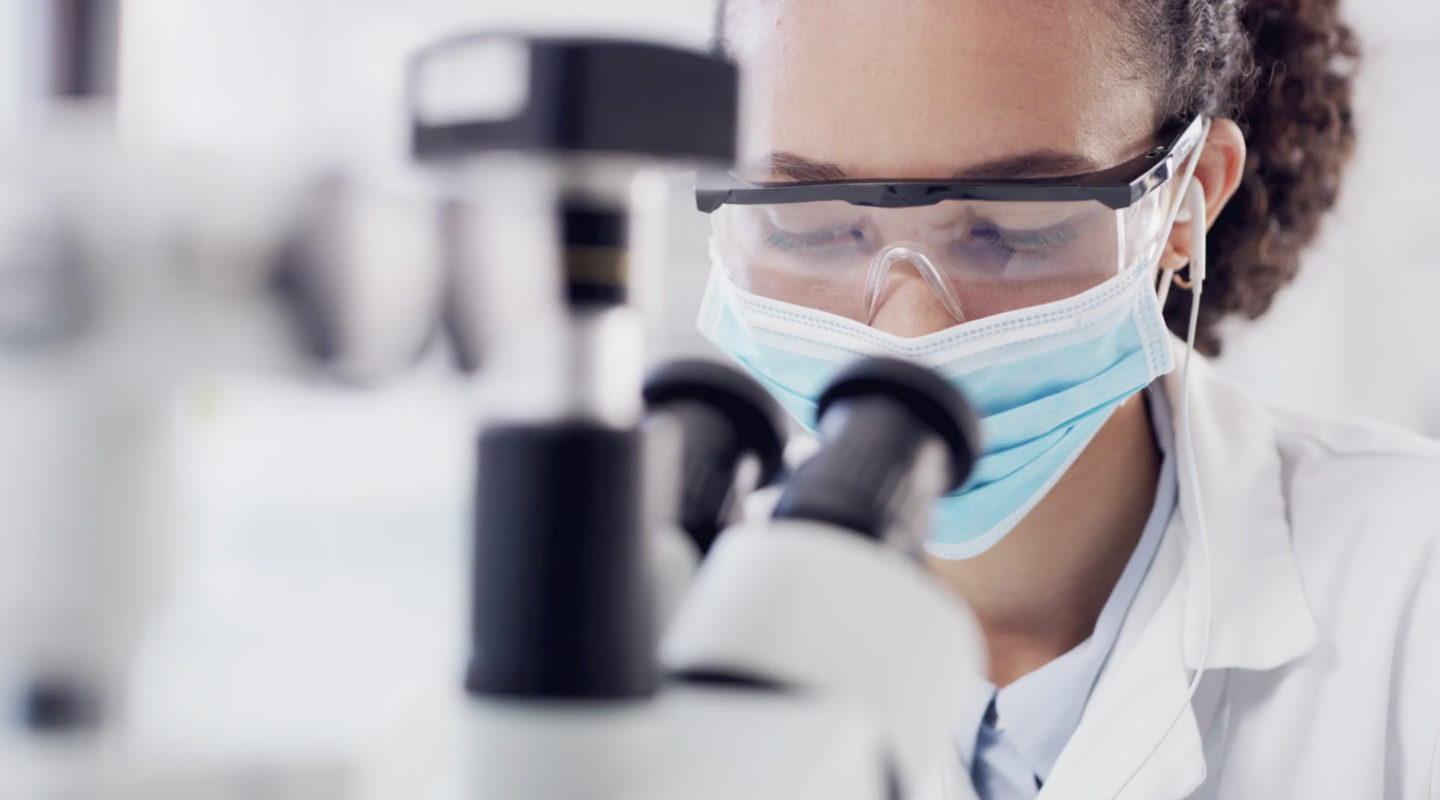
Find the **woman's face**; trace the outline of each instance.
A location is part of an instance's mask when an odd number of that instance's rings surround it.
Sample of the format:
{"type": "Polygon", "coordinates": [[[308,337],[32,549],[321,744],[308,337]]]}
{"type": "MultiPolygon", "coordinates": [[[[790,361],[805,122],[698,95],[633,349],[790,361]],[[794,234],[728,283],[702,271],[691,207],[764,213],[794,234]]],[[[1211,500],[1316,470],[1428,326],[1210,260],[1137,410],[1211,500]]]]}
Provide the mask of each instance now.
{"type": "MultiPolygon", "coordinates": [[[[996,178],[1050,177],[1090,172],[1123,163],[1154,144],[1155,99],[1140,55],[1129,50],[1122,26],[1123,3],[1107,0],[1059,3],[1028,0],[732,0],[725,28],[730,50],[745,70],[740,169],[751,179],[778,181],[895,178],[948,178],[954,175],[996,178]]],[[[920,336],[956,324],[914,269],[893,267],[872,326],[902,336],[920,336]]]]}

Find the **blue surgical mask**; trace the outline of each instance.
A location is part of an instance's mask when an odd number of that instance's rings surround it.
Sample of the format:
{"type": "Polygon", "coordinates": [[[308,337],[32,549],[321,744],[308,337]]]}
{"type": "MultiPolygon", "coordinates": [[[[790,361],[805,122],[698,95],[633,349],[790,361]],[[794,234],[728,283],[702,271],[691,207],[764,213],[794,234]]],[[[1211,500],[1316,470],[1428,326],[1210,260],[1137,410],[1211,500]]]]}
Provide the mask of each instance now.
{"type": "Polygon", "coordinates": [[[899,357],[929,366],[957,383],[979,416],[984,451],[966,485],[939,500],[926,550],[940,558],[963,559],[980,554],[1000,540],[1045,496],[1122,402],[1175,366],[1153,281],[1154,252],[1106,282],[1067,299],[971,321],[919,338],[896,337],[845,317],[752,294],[734,285],[721,264],[714,264],[698,321],[701,332],[759,379],[802,426],[814,433],[816,400],[833,376],[851,360],[872,355],[899,357]]]}

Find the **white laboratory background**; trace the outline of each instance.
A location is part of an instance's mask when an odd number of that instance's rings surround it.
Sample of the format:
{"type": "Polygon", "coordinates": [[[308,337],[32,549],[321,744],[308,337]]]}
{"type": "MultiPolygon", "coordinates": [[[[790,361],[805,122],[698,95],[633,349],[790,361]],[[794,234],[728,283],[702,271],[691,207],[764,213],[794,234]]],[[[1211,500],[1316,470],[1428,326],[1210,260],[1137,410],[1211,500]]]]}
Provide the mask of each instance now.
{"type": "MultiPolygon", "coordinates": [[[[156,740],[177,748],[310,748],[323,755],[381,746],[393,723],[434,697],[455,693],[463,663],[463,587],[470,436],[436,367],[390,388],[363,396],[231,377],[195,390],[189,419],[193,525],[173,568],[172,605],[146,664],[147,685],[167,687],[140,703],[156,740]],[[190,737],[223,716],[226,741],[190,737]]],[[[401,73],[408,51],[439,36],[482,27],[603,32],[705,45],[712,12],[709,0],[131,0],[124,32],[119,118],[126,135],[169,146],[238,156],[327,158],[384,169],[405,164],[401,73]]],[[[1330,414],[1365,415],[1440,437],[1440,246],[1440,160],[1434,143],[1440,120],[1434,76],[1440,75],[1440,4],[1432,0],[1351,0],[1349,11],[1368,51],[1356,92],[1361,144],[1341,203],[1296,281],[1261,322],[1232,324],[1220,366],[1270,402],[1330,414]]],[[[670,215],[663,318],[651,357],[705,351],[692,321],[706,269],[705,220],[678,191],[670,215]]]]}

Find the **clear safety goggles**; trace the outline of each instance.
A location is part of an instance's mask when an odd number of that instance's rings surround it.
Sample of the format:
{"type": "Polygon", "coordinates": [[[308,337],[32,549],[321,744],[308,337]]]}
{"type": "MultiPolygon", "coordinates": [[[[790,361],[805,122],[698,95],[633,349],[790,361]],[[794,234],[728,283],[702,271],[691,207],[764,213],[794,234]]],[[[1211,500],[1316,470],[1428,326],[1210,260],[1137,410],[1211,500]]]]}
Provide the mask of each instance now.
{"type": "Polygon", "coordinates": [[[697,177],[697,208],[712,214],[714,252],[730,279],[745,291],[870,323],[887,297],[892,278],[907,268],[919,275],[957,323],[1072,297],[1113,278],[1128,267],[1158,256],[1181,200],[1178,175],[1197,150],[1206,128],[1199,117],[1187,125],[1166,131],[1168,143],[1119,166],[1097,173],[1053,179],[954,181],[906,180],[753,183],[722,173],[697,177]]]}

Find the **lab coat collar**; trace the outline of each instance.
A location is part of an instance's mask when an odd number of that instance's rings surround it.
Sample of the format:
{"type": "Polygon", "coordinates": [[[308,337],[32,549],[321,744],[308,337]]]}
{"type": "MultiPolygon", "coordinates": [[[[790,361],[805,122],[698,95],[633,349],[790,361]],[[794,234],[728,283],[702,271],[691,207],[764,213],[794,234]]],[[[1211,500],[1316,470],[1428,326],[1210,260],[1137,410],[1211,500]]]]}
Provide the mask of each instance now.
{"type": "MultiPolygon", "coordinates": [[[[1228,730],[1230,670],[1272,670],[1311,651],[1318,639],[1316,623],[1304,594],[1291,544],[1276,437],[1265,412],[1251,396],[1222,380],[1198,354],[1191,363],[1190,448],[1178,437],[1182,424],[1182,374],[1179,369],[1161,381],[1176,424],[1180,509],[1135,600],[1111,661],[1094,690],[1080,723],[1039,795],[1044,800],[1071,798],[1143,798],[1173,800],[1189,796],[1206,781],[1208,758],[1221,748],[1228,730]],[[1189,533],[1198,529],[1193,489],[1197,476],[1202,496],[1213,580],[1210,650],[1205,659],[1206,673],[1193,700],[1185,702],[1199,660],[1204,630],[1205,574],[1189,533]]],[[[1185,343],[1173,340],[1178,365],[1184,365],[1185,343]]]]}
{"type": "MultiPolygon", "coordinates": [[[[1173,522],[1131,608],[1131,616],[1112,657],[1090,697],[1080,723],[1061,754],[1040,793],[1039,800],[1075,800],[1097,798],[1173,800],[1187,796],[1203,783],[1207,772],[1203,741],[1214,716],[1214,707],[1197,714],[1198,704],[1186,703],[1191,672],[1186,668],[1178,634],[1183,622],[1186,592],[1176,589],[1184,558],[1179,526],[1173,522]]],[[[1206,682],[1214,683],[1216,673],[1207,674],[1206,682]]]]}

